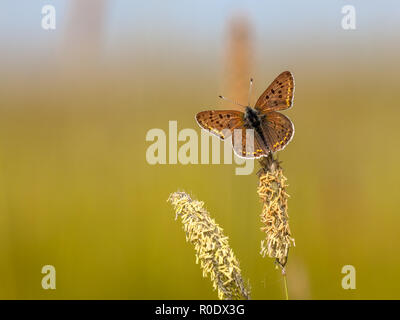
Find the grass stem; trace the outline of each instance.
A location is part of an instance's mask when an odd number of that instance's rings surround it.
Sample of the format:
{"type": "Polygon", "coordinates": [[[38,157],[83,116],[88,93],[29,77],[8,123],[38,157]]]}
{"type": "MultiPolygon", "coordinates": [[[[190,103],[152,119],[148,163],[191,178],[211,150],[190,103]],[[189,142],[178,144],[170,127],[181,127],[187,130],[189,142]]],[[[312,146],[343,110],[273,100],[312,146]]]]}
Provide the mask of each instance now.
{"type": "Polygon", "coordinates": [[[284,287],[286,300],[289,300],[288,289],[287,279],[286,272],[285,268],[282,268],[282,274],[284,283],[284,287]]]}

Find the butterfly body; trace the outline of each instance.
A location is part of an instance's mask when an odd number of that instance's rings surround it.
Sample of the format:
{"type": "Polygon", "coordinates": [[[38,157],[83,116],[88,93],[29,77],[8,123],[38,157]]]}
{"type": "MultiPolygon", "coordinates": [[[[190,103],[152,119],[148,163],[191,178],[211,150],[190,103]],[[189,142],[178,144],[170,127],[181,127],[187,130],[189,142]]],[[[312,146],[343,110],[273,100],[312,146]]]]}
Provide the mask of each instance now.
{"type": "Polygon", "coordinates": [[[256,128],[260,126],[262,121],[262,117],[265,117],[265,115],[263,115],[257,110],[249,106],[247,106],[244,113],[244,119],[245,125],[246,125],[255,129],[256,128]]]}
{"type": "Polygon", "coordinates": [[[196,120],[201,127],[222,139],[232,136],[233,149],[238,156],[246,158],[258,158],[283,149],[290,141],[294,134],[294,127],[289,118],[277,111],[288,109],[292,106],[294,93],[294,79],[291,72],[285,71],[276,78],[258,99],[254,107],[246,106],[244,112],[233,110],[212,110],[200,112],[196,115],[196,120]],[[249,128],[254,135],[252,140],[248,135],[249,128]],[[238,130],[240,134],[236,134],[238,130]]]}
{"type": "Polygon", "coordinates": [[[262,129],[262,126],[266,118],[266,115],[261,113],[260,111],[249,106],[247,106],[245,110],[244,117],[244,127],[247,129],[253,129],[256,136],[257,137],[263,142],[264,146],[267,146],[267,142],[262,129]]]}

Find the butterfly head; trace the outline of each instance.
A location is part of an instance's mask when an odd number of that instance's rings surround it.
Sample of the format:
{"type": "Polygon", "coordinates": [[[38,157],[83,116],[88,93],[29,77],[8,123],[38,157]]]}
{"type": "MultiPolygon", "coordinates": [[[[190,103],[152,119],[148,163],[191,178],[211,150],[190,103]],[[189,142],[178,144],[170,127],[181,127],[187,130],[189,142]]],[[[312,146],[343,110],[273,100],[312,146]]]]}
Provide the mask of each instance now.
{"type": "Polygon", "coordinates": [[[261,124],[262,116],[259,111],[254,108],[247,106],[245,109],[244,115],[244,119],[245,123],[254,128],[259,126],[261,124]]]}

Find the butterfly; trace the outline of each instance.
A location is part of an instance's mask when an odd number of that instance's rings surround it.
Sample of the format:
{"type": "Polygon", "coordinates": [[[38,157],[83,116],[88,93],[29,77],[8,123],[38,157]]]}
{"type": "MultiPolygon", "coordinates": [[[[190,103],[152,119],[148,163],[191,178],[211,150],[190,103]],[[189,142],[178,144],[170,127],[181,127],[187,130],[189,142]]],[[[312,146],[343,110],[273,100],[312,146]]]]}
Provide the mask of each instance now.
{"type": "MultiPolygon", "coordinates": [[[[265,157],[271,153],[284,149],[294,136],[294,125],[290,119],[278,111],[285,110],[291,107],[293,103],[295,85],[293,74],[286,70],[275,79],[258,99],[254,107],[246,106],[244,112],[233,110],[215,110],[203,111],[196,114],[196,120],[199,126],[222,139],[223,141],[232,135],[232,143],[234,151],[239,157],[251,159],[265,157]]],[[[249,92],[251,92],[252,81],[251,79],[249,92]]]]}

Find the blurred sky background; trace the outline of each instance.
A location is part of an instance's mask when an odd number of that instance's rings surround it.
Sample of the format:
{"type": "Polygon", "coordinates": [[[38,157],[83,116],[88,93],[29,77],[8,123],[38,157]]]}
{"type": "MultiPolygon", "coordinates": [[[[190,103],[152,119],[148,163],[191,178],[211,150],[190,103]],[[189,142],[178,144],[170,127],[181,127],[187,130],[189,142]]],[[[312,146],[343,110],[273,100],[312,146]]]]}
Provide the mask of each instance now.
{"type": "Polygon", "coordinates": [[[288,180],[290,226],[297,245],[290,253],[288,265],[289,296],[294,299],[398,299],[400,283],[399,232],[399,165],[400,158],[398,121],[400,114],[398,98],[400,7],[397,1],[225,1],[29,0],[0,2],[0,227],[0,299],[215,299],[209,279],[202,279],[200,269],[167,200],[169,193],[183,189],[204,202],[211,214],[224,229],[241,264],[244,278],[251,282],[253,299],[282,299],[284,295],[281,276],[270,259],[259,256],[261,205],[256,195],[257,175],[235,176],[234,165],[148,165],[144,154],[151,143],[145,141],[146,132],[154,127],[168,131],[168,120],[178,120],[178,129],[193,128],[200,133],[193,116],[201,110],[231,106],[218,100],[219,93],[241,100],[250,76],[255,78],[254,101],[280,72],[288,69],[294,73],[296,84],[294,107],[285,112],[295,124],[296,132],[291,144],[279,155],[288,180]],[[41,289],[41,266],[53,264],[57,271],[57,290],[41,289]],[[357,269],[357,290],[343,290],[341,268],[349,263],[357,269]],[[42,6],[52,4],[56,10],[56,30],[42,30],[42,6]],[[343,30],[341,8],[349,4],[356,8],[356,30],[343,30]],[[234,36],[237,25],[244,30],[244,39],[234,36]]]}

